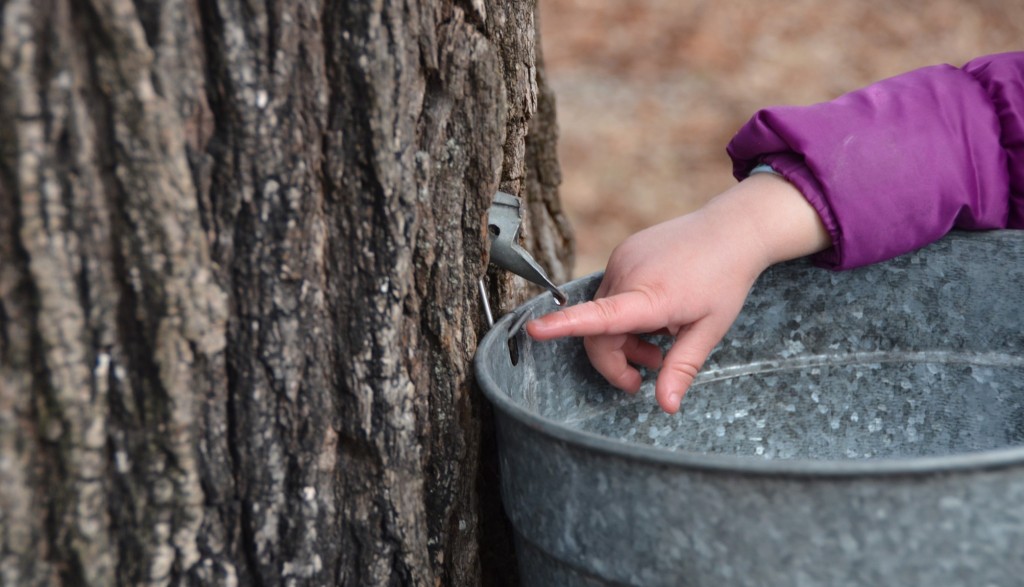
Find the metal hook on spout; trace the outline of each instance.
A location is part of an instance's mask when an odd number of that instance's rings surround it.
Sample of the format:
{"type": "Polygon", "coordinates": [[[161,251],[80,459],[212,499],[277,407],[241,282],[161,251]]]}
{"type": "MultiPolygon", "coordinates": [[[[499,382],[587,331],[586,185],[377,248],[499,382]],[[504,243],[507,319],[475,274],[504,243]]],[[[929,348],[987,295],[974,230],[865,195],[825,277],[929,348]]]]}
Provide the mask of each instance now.
{"type": "Polygon", "coordinates": [[[490,261],[505,270],[510,271],[549,290],[560,307],[568,302],[564,293],[549,279],[544,270],[530,254],[517,243],[522,222],[521,200],[513,195],[498,191],[488,213],[488,232],[490,239],[490,261]]]}

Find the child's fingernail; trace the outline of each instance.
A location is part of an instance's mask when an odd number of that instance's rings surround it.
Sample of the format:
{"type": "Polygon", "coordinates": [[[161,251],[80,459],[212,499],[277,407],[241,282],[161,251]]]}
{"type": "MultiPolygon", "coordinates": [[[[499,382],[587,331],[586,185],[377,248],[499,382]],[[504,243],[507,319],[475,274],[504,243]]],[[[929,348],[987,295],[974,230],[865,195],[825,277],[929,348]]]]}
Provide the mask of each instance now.
{"type": "Polygon", "coordinates": [[[675,391],[670,392],[668,399],[668,403],[673,412],[677,410],[679,405],[681,401],[682,393],[675,391]]]}

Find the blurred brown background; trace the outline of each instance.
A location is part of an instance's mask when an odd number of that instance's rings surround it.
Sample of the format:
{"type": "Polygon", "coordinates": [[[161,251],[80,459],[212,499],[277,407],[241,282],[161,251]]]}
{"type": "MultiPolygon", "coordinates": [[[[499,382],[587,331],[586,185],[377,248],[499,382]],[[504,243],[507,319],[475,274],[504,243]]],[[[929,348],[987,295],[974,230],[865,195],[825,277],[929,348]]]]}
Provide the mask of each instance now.
{"type": "Polygon", "coordinates": [[[1017,0],[858,1],[796,0],[743,1],[649,0],[540,0],[542,40],[550,80],[557,96],[563,180],[561,195],[572,220],[578,244],[577,276],[602,269],[613,247],[634,231],[691,210],[733,183],[725,146],[736,130],[760,107],[778,104],[808,104],[829,99],[872,82],[914,68],[940,63],[959,65],[978,55],[1024,49],[1024,2],[1017,0]]]}

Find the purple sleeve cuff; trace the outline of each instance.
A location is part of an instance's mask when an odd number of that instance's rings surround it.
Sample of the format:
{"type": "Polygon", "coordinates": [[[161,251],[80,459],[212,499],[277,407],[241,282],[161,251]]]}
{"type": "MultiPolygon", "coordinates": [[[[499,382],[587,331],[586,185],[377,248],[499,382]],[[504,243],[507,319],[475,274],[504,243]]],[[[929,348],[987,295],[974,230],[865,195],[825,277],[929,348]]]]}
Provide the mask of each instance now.
{"type": "Polygon", "coordinates": [[[951,66],[935,66],[892,77],[829,102],[803,107],[776,107],[760,111],[735,135],[728,148],[737,178],[743,178],[757,163],[768,162],[801,191],[820,216],[833,241],[833,248],[814,257],[817,264],[843,270],[884,260],[934,242],[953,228],[980,229],[1006,227],[1009,208],[1007,156],[1000,143],[1000,120],[986,86],[968,72],[951,66]]]}
{"type": "Polygon", "coordinates": [[[1008,162],[1009,194],[1009,216],[1006,226],[1017,229],[1024,228],[1024,52],[992,55],[978,58],[966,64],[963,69],[979,82],[991,99],[1001,127],[1000,142],[1006,154],[1008,162]]]}

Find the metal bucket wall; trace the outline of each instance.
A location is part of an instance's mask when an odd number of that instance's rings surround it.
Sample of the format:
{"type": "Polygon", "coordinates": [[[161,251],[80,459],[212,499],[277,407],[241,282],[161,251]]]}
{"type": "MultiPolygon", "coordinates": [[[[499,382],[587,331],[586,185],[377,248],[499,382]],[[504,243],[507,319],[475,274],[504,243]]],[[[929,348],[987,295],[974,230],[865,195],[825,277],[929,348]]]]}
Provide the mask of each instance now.
{"type": "MultiPolygon", "coordinates": [[[[524,585],[962,585],[1013,585],[1024,575],[1024,333],[1021,316],[1024,299],[1024,232],[954,234],[922,251],[877,266],[836,274],[797,262],[772,268],[757,282],[739,319],[710,359],[675,417],[661,413],[653,398],[653,376],[635,398],[611,388],[591,368],[578,339],[538,343],[509,329],[525,315],[537,316],[555,309],[548,295],[538,297],[497,323],[481,344],[476,360],[477,379],[497,410],[504,505],[518,533],[518,553],[524,585]]],[[[594,275],[565,287],[572,303],[591,297],[600,278],[594,275]]]]}

